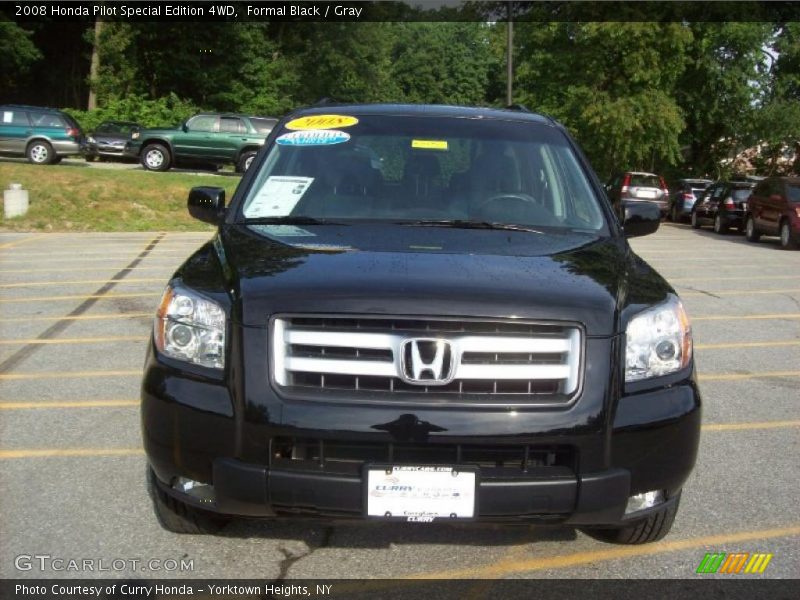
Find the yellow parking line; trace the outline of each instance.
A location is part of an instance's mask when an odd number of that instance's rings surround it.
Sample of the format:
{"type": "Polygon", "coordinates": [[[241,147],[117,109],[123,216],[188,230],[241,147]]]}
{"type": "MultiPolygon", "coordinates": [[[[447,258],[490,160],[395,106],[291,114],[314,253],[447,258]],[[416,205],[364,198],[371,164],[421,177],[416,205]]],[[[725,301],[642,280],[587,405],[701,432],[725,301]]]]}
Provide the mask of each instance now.
{"type": "Polygon", "coordinates": [[[683,292],[679,295],[682,297],[695,296],[709,296],[709,294],[713,294],[715,296],[734,296],[751,295],[774,294],[784,294],[800,292],[800,288],[790,288],[788,289],[774,289],[752,290],[725,290],[710,292],[683,292]]]}
{"type": "Polygon", "coordinates": [[[140,402],[137,400],[89,400],[87,401],[46,401],[24,402],[4,402],[0,401],[0,410],[44,409],[81,408],[105,408],[132,407],[139,406],[140,402]]]}
{"type": "Polygon", "coordinates": [[[57,268],[46,268],[30,269],[26,268],[18,269],[0,269],[0,274],[9,274],[48,273],[87,272],[95,273],[102,268],[111,271],[147,271],[166,270],[172,268],[172,265],[143,266],[127,267],[121,269],[111,265],[106,267],[79,267],[57,268]]]}
{"type": "Polygon", "coordinates": [[[703,282],[708,281],[715,281],[754,280],[790,280],[795,279],[800,280],[800,276],[794,275],[786,275],[782,276],[778,275],[770,275],[768,276],[733,276],[711,277],[676,277],[678,278],[666,277],[671,282],[678,282],[699,281],[703,282]]]}
{"type": "Polygon", "coordinates": [[[702,374],[698,375],[699,381],[731,381],[770,378],[793,377],[800,377],[800,371],[764,371],[752,373],[720,373],[702,374]]]}
{"type": "Polygon", "coordinates": [[[800,427],[800,420],[789,420],[787,421],[746,422],[744,423],[729,423],[707,424],[702,426],[702,431],[734,431],[749,430],[764,429],[785,428],[800,427]]]}
{"type": "Polygon", "coordinates": [[[800,319],[800,313],[778,313],[776,314],[737,315],[717,315],[695,316],[690,318],[691,322],[702,321],[711,321],[718,320],[722,321],[733,320],[771,320],[794,319],[800,319]]]}
{"type": "Polygon", "coordinates": [[[0,249],[5,249],[12,248],[18,245],[24,244],[38,240],[45,236],[43,234],[37,234],[39,235],[34,235],[4,243],[0,244],[0,249]]]}
{"type": "Polygon", "coordinates": [[[483,566],[475,566],[444,571],[410,574],[403,577],[414,579],[492,578],[498,578],[515,573],[565,568],[629,558],[641,557],[699,548],[729,545],[752,541],[761,541],[776,538],[800,536],[800,524],[792,524],[782,527],[750,531],[732,532],[671,541],[663,541],[647,545],[622,547],[553,556],[518,559],[505,559],[483,566]]]}
{"type": "Polygon", "coordinates": [[[757,342],[743,342],[725,343],[703,344],[695,344],[693,348],[702,350],[717,349],[744,348],[769,347],[800,346],[800,340],[789,340],[791,341],[757,342]]]}
{"type": "Polygon", "coordinates": [[[20,339],[0,340],[0,345],[20,345],[37,344],[46,345],[51,344],[55,345],[66,344],[82,344],[105,343],[116,342],[139,341],[145,341],[149,339],[148,336],[109,336],[107,337],[66,338],[38,339],[20,339]]]}
{"type": "Polygon", "coordinates": [[[12,450],[0,450],[0,459],[31,458],[68,457],[124,456],[139,456],[144,454],[143,450],[139,448],[72,448],[68,449],[34,449],[12,450]]]}
{"type": "Polygon", "coordinates": [[[83,295],[75,295],[32,297],[6,298],[0,299],[0,303],[24,303],[42,301],[50,301],[73,300],[79,299],[81,300],[93,298],[100,299],[128,298],[139,297],[152,297],[161,296],[162,292],[149,292],[147,293],[130,293],[116,294],[112,293],[83,295]]]}
{"type": "Polygon", "coordinates": [[[112,320],[128,318],[149,318],[154,316],[154,313],[124,313],[101,314],[95,315],[54,316],[28,317],[4,318],[0,318],[0,322],[17,322],[40,321],[82,320],[112,320]]]}
{"type": "Polygon", "coordinates": [[[108,371],[80,371],[50,372],[46,371],[40,372],[4,373],[0,373],[0,381],[7,380],[57,379],[66,378],[92,378],[111,377],[142,376],[142,370],[110,370],[108,371]]]}
{"type": "Polygon", "coordinates": [[[138,278],[110,279],[105,279],[58,281],[20,282],[9,284],[0,284],[0,288],[21,288],[37,286],[77,285],[78,284],[104,284],[112,281],[118,284],[140,283],[151,282],[163,282],[164,278],[138,278]]]}

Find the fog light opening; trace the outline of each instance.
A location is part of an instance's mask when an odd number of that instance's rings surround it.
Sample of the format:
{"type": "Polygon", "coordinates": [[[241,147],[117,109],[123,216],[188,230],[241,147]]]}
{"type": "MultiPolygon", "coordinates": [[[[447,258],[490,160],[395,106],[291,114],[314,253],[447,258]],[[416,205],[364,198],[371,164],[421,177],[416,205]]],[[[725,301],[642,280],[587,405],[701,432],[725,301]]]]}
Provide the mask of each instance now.
{"type": "Polygon", "coordinates": [[[625,511],[625,515],[635,512],[653,507],[664,502],[665,495],[663,490],[655,490],[631,496],[628,501],[625,511]]]}
{"type": "Polygon", "coordinates": [[[172,488],[178,491],[188,495],[204,503],[214,503],[215,499],[213,485],[195,481],[184,477],[176,477],[173,481],[172,488]]]}

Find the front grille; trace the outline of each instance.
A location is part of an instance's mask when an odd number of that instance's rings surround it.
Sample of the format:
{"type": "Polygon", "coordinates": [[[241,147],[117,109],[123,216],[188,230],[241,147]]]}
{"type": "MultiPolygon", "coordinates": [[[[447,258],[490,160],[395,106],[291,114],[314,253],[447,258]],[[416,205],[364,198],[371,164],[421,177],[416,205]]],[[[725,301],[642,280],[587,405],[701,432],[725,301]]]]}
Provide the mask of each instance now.
{"type": "Polygon", "coordinates": [[[371,463],[383,464],[432,465],[454,466],[461,465],[478,466],[482,478],[503,477],[521,477],[534,474],[541,474],[541,469],[548,469],[549,473],[567,474],[577,470],[575,451],[572,447],[553,445],[502,445],[376,442],[328,440],[312,438],[277,437],[272,439],[270,467],[274,469],[323,471],[329,473],[360,475],[364,465],[371,463]]]}
{"type": "Polygon", "coordinates": [[[288,395],[332,396],[345,394],[354,399],[417,401],[433,400],[500,403],[555,404],[568,402],[580,386],[582,346],[581,331],[577,326],[507,321],[350,317],[284,316],[274,319],[272,329],[272,372],[275,383],[288,395]]]}

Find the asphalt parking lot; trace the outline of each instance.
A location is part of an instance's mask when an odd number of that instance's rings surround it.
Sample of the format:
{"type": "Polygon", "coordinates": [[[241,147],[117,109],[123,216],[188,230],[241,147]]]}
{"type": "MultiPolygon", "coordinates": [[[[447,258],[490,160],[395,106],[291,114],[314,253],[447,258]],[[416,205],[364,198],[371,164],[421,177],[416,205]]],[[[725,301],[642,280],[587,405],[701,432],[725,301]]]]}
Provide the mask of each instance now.
{"type": "Polygon", "coordinates": [[[671,534],[661,543],[635,547],[605,545],[573,529],[482,524],[437,526],[300,520],[272,522],[243,521],[232,524],[218,537],[175,536],[158,528],[144,486],[145,463],[140,440],[137,391],[153,312],[169,274],[208,235],[179,233],[83,234],[0,234],[0,573],[0,577],[80,577],[82,573],[15,569],[15,556],[41,554],[64,558],[192,560],[194,571],[145,573],[126,570],[101,574],[116,577],[324,578],[413,577],[692,578],[705,552],[766,552],[774,555],[765,573],[740,577],[800,578],[800,516],[798,468],[800,460],[800,252],[782,251],[775,238],[749,245],[740,235],[721,236],[667,223],[654,235],[632,241],[635,249],[677,288],[692,318],[704,406],[704,426],[698,464],[685,489],[681,509],[671,534]]]}

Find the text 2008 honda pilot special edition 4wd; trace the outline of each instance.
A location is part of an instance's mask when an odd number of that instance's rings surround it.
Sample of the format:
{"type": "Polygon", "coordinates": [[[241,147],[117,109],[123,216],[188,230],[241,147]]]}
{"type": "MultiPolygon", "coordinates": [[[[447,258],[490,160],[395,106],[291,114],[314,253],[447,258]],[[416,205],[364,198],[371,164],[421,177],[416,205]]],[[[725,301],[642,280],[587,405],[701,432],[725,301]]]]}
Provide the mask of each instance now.
{"type": "Polygon", "coordinates": [[[649,202],[628,206],[623,224],[617,221],[590,166],[563,127],[548,118],[520,110],[398,105],[329,106],[298,110],[276,126],[226,208],[222,189],[204,187],[191,190],[188,210],[199,219],[218,224],[218,233],[179,267],[160,302],[142,386],[143,436],[149,464],[149,488],[160,524],[174,532],[213,532],[233,516],[315,515],[429,523],[475,519],[568,525],[612,543],[641,543],[663,538],[673,523],[683,485],[695,463],[700,427],[700,397],[695,380],[690,325],[681,303],[668,283],[632,252],[625,238],[655,232],[661,215],[649,202]]]}

